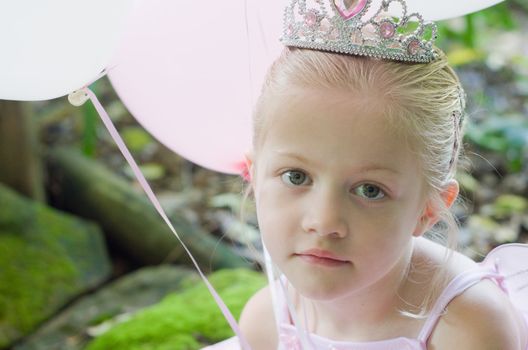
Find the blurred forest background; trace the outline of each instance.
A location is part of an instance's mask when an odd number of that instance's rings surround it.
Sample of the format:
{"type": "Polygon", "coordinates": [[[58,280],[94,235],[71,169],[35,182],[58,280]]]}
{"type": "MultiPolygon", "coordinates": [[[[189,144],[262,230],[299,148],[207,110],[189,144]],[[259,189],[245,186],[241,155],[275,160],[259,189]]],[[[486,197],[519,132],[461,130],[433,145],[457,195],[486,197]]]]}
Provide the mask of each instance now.
{"type": "MultiPolygon", "coordinates": [[[[91,103],[75,108],[64,97],[57,100],[27,103],[0,100],[0,349],[28,350],[33,349],[196,349],[230,336],[230,331],[214,303],[198,278],[182,248],[142,193],[131,171],[101,122],[91,103]]],[[[467,93],[469,118],[465,140],[467,158],[460,167],[458,175],[463,199],[453,208],[461,224],[460,250],[477,261],[495,246],[509,242],[528,242],[528,44],[528,1],[511,0],[500,5],[462,18],[441,22],[438,45],[446,52],[460,76],[467,93]]],[[[247,244],[259,247],[258,231],[250,200],[246,204],[245,221],[240,219],[244,186],[242,178],[211,172],[186,161],[156,141],[136,122],[116,96],[108,80],[102,78],[92,86],[111,117],[176,228],[214,284],[234,314],[238,315],[246,299],[266,281],[257,271],[261,259],[247,244]]]]}

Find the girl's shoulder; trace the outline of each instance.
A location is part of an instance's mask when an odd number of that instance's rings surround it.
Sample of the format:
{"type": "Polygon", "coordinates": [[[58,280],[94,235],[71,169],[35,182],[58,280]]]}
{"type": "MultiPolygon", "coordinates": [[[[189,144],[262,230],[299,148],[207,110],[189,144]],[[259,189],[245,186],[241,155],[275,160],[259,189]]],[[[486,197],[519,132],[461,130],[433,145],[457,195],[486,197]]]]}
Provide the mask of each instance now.
{"type": "Polygon", "coordinates": [[[269,284],[252,296],[246,304],[240,317],[239,323],[241,331],[251,346],[253,350],[267,349],[273,349],[277,347],[278,339],[276,327],[275,323],[274,308],[269,284]]]}
{"type": "Polygon", "coordinates": [[[490,349],[526,349],[526,325],[522,316],[512,305],[506,294],[492,281],[485,280],[469,288],[451,300],[445,312],[440,318],[428,341],[433,349],[477,349],[481,350],[490,349]]]}
{"type": "MultiPolygon", "coordinates": [[[[525,350],[527,346],[526,331],[526,322],[523,315],[513,306],[507,294],[493,281],[486,279],[471,286],[449,301],[446,311],[439,319],[432,333],[428,343],[430,348],[439,349],[508,349],[520,349],[525,350]]],[[[446,280],[440,291],[445,289],[447,282],[468,271],[475,270],[479,265],[472,260],[457,252],[451,252],[450,258],[446,260],[446,248],[425,239],[417,240],[418,261],[427,261],[436,265],[445,268],[446,280]]]]}

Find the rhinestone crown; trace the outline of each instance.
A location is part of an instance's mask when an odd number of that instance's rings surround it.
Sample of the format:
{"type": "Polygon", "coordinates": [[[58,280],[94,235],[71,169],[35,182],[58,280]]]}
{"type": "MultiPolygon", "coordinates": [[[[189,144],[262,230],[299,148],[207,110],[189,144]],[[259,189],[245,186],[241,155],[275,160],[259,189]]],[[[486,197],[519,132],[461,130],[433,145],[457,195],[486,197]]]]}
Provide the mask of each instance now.
{"type": "Polygon", "coordinates": [[[399,61],[420,62],[424,63],[432,61],[436,56],[432,46],[437,34],[437,26],[432,22],[426,22],[420,14],[416,13],[407,14],[407,7],[404,0],[383,0],[379,9],[369,18],[365,18],[373,0],[291,0],[284,13],[284,29],[281,41],[288,46],[372,57],[399,61]],[[397,17],[392,16],[394,11],[393,7],[397,7],[398,13],[402,15],[397,17]]]}

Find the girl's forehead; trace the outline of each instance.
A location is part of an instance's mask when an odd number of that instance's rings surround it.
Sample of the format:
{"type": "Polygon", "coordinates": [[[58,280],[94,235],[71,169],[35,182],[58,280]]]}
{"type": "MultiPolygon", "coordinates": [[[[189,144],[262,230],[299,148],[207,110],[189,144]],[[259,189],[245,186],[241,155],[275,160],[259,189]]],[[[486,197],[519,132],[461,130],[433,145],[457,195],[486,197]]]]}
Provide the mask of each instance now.
{"type": "Polygon", "coordinates": [[[301,111],[307,109],[313,109],[322,112],[330,110],[339,109],[344,112],[348,112],[351,115],[361,112],[370,112],[379,114],[383,114],[389,102],[382,94],[377,91],[359,90],[352,90],[344,91],[336,89],[324,88],[291,88],[293,89],[271,97],[269,107],[272,117],[274,112],[297,111],[301,111]]]}
{"type": "MultiPolygon", "coordinates": [[[[267,112],[268,128],[272,129],[292,123],[320,123],[324,127],[320,132],[334,126],[341,130],[345,130],[350,127],[367,129],[371,123],[382,121],[376,125],[390,131],[394,123],[390,123],[388,101],[374,93],[355,91],[346,92],[327,89],[294,89],[289,92],[272,98],[267,112]]],[[[319,128],[311,131],[317,132],[319,128]]]]}
{"type": "Polygon", "coordinates": [[[354,94],[334,94],[330,92],[319,93],[305,92],[293,96],[289,98],[285,96],[276,100],[274,108],[270,110],[269,120],[267,122],[265,136],[261,143],[261,150],[271,156],[282,153],[298,154],[319,164],[338,163],[364,164],[369,163],[394,164],[394,167],[409,166],[416,169],[416,158],[411,152],[405,137],[396,130],[387,115],[387,109],[380,100],[376,104],[371,97],[354,94]]]}

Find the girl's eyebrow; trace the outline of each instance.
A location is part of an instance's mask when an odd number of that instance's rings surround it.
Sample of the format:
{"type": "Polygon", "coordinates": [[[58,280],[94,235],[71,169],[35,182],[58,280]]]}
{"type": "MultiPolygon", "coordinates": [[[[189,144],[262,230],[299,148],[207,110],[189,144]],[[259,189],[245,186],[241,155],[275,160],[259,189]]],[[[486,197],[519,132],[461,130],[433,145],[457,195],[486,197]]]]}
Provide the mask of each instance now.
{"type": "Polygon", "coordinates": [[[287,151],[284,151],[278,150],[274,153],[277,153],[278,156],[292,158],[297,160],[303,163],[317,165],[303,156],[299,154],[287,151]]]}
{"type": "MultiPolygon", "coordinates": [[[[374,163],[368,164],[353,170],[356,173],[364,173],[378,171],[383,171],[392,173],[398,175],[402,174],[397,170],[389,167],[374,163]]],[[[299,154],[288,151],[283,151],[279,150],[275,152],[279,156],[292,158],[297,160],[303,163],[310,165],[318,166],[318,164],[314,162],[299,154]]]]}

